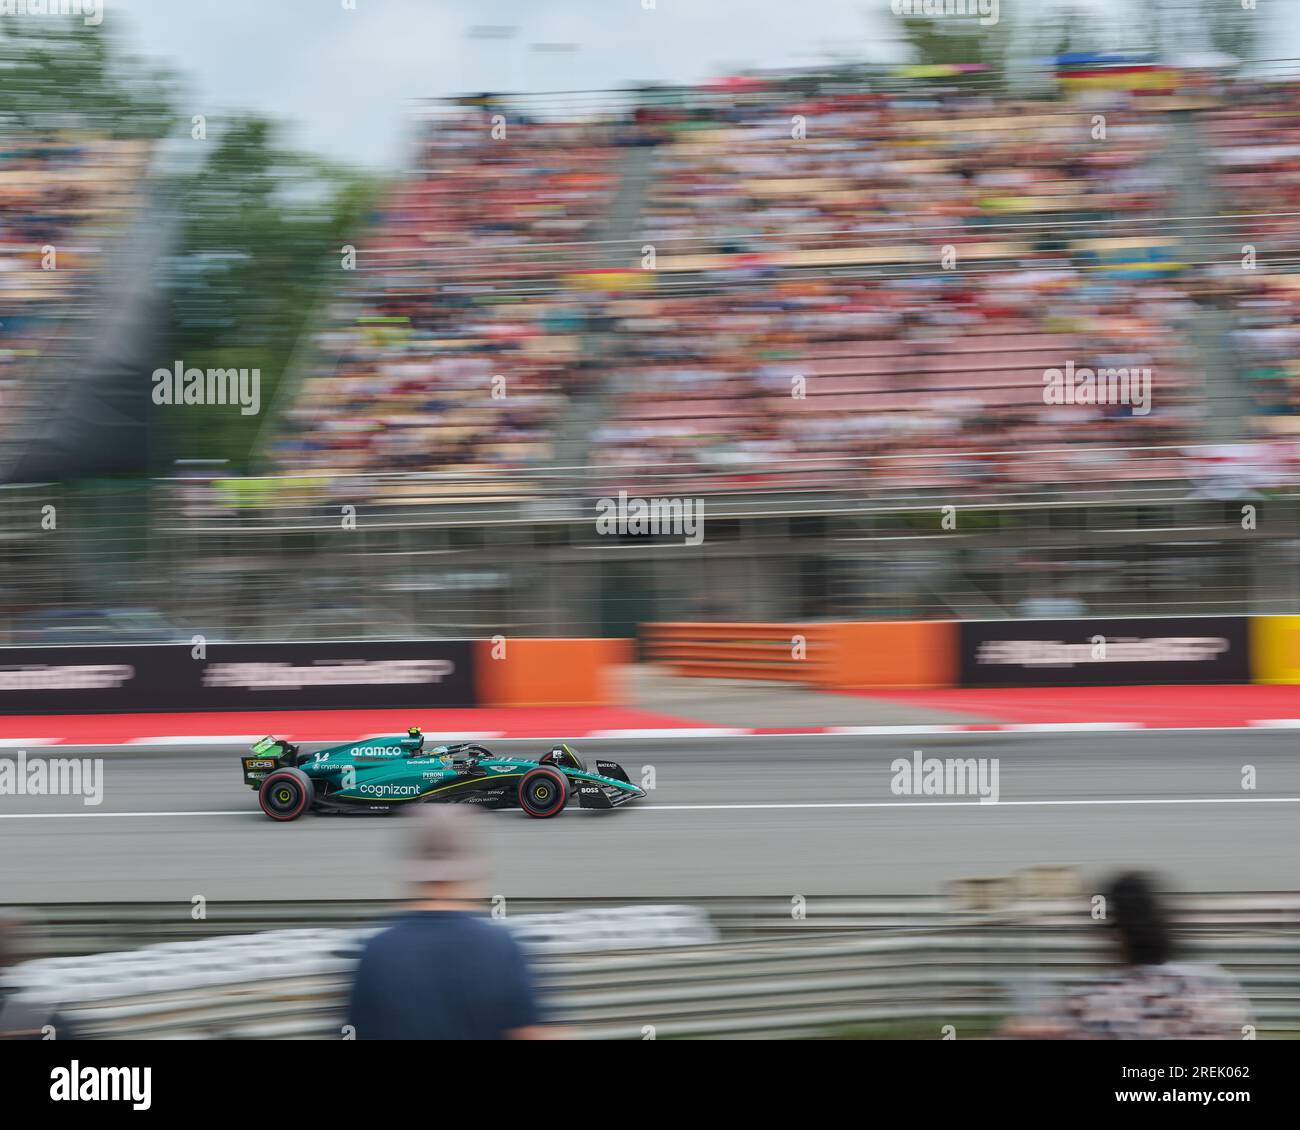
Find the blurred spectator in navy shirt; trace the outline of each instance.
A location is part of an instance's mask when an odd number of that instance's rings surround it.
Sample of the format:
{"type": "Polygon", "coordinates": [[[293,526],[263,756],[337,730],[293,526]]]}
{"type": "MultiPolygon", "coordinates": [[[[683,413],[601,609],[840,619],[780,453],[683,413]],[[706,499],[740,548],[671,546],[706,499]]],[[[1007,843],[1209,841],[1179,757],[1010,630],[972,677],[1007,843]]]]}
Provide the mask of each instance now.
{"type": "Polygon", "coordinates": [[[535,987],[522,950],[507,929],[470,911],[487,872],[477,813],[458,805],[418,807],[411,816],[406,857],[415,891],[410,911],[366,944],[356,975],[348,1018],[358,1039],[474,1040],[544,1038],[556,1033],[542,1026],[535,987]]]}

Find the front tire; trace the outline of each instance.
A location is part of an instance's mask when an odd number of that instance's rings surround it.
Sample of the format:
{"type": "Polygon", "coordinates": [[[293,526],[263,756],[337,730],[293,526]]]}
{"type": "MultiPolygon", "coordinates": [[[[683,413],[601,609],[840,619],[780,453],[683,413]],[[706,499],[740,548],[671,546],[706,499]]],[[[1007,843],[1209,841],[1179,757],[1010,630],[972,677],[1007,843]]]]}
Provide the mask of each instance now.
{"type": "Polygon", "coordinates": [[[568,800],[568,784],[564,774],[548,766],[540,766],[525,773],[519,785],[519,805],[528,815],[537,818],[549,818],[562,812],[568,800]]]}
{"type": "Polygon", "coordinates": [[[310,777],[298,768],[282,768],[271,773],[264,779],[259,789],[259,803],[264,813],[271,818],[281,822],[294,820],[310,808],[314,800],[314,786],[310,777]]]}

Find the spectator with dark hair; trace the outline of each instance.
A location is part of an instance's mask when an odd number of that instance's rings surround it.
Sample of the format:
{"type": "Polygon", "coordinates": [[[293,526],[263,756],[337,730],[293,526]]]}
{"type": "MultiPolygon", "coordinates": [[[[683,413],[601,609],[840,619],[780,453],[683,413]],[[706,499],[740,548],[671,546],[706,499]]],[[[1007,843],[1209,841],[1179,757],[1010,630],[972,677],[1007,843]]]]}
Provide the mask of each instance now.
{"type": "Polygon", "coordinates": [[[1249,1004],[1232,977],[1214,964],[1180,960],[1171,918],[1152,876],[1137,871],[1117,875],[1104,893],[1104,914],[1122,966],[1117,972],[1073,992],[1049,1007],[1041,1019],[1022,1019],[1007,1026],[1004,1034],[1025,1038],[1104,1039],[1240,1039],[1250,1021],[1249,1004]]]}

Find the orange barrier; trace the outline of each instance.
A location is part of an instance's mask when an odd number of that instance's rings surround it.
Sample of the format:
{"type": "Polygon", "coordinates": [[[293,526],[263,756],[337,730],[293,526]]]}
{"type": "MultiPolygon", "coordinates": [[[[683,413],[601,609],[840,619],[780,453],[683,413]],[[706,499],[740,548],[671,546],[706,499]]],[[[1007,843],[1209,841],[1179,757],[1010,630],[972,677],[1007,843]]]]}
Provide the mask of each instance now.
{"type": "Polygon", "coordinates": [[[512,639],[475,641],[474,665],[479,707],[506,706],[532,707],[547,706],[576,707],[622,705],[612,668],[632,662],[632,641],[621,639],[512,639]]]}
{"type": "Polygon", "coordinates": [[[949,621],[901,621],[893,622],[728,623],[663,623],[643,625],[647,659],[666,664],[677,674],[685,676],[750,679],[797,683],[829,689],[854,689],[870,687],[943,687],[955,685],[957,678],[957,625],[949,621]]]}
{"type": "Polygon", "coordinates": [[[959,631],[956,621],[929,621],[843,622],[823,626],[830,637],[831,663],[823,686],[829,689],[855,689],[877,687],[914,688],[953,687],[959,683],[959,631]]]}
{"type": "Polygon", "coordinates": [[[808,625],[784,623],[660,623],[642,625],[647,657],[653,661],[667,663],[676,674],[688,676],[759,679],[785,682],[820,683],[824,676],[821,669],[826,660],[827,638],[820,632],[809,633],[808,625]]]}

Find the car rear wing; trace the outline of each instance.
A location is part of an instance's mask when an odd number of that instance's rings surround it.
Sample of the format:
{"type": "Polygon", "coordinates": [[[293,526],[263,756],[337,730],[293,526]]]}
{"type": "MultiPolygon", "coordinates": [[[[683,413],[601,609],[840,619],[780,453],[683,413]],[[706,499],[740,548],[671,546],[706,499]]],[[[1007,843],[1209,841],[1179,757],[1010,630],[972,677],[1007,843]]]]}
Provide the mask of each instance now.
{"type": "Polygon", "coordinates": [[[241,759],[245,784],[255,789],[260,788],[261,783],[268,774],[280,766],[280,760],[276,757],[268,757],[246,756],[241,759]]]}
{"type": "Polygon", "coordinates": [[[297,747],[286,741],[267,736],[260,740],[251,747],[253,755],[246,755],[241,758],[244,782],[252,788],[257,789],[268,773],[285,764],[292,764],[297,747]]]}

